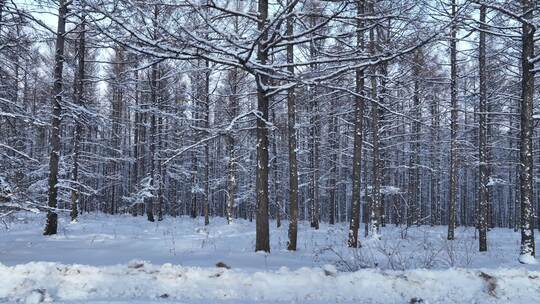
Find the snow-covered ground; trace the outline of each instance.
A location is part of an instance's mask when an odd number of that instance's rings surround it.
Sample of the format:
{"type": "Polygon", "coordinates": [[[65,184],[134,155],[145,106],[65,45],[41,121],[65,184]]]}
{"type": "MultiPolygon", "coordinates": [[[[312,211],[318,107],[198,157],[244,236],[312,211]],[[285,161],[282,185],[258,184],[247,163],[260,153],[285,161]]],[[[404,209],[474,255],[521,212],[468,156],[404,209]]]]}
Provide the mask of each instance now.
{"type": "Polygon", "coordinates": [[[315,231],[306,224],[300,224],[298,252],[287,252],[287,224],[277,229],[273,221],[271,232],[271,254],[253,253],[255,238],[254,223],[238,220],[229,226],[222,218],[214,218],[206,228],[201,219],[168,218],[161,222],[149,223],[142,217],[99,215],[83,215],[78,223],[72,224],[62,217],[58,236],[42,237],[43,217],[29,216],[0,229],[0,303],[36,303],[43,302],[66,303],[221,303],[513,303],[535,303],[540,296],[540,265],[523,265],[518,263],[519,233],[506,229],[494,229],[489,232],[489,252],[478,254],[474,229],[458,228],[455,242],[446,241],[446,227],[412,227],[407,230],[393,225],[382,229],[382,241],[362,239],[362,248],[354,250],[346,247],[347,224],[323,225],[315,231]],[[216,267],[217,262],[229,267],[216,267]]]}

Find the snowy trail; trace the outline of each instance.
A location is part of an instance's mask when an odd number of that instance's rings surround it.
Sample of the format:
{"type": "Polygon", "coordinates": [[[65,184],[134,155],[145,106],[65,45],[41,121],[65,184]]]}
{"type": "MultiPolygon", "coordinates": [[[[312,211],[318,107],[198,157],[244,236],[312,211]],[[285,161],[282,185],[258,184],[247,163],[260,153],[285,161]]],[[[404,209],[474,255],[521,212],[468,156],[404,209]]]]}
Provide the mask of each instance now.
{"type": "Polygon", "coordinates": [[[492,270],[465,269],[392,271],[364,270],[353,272],[338,272],[331,266],[320,268],[302,268],[292,271],[286,268],[275,271],[247,272],[234,269],[187,267],[165,264],[160,266],[135,262],[125,265],[99,267],[80,265],[67,265],[56,263],[37,262],[12,266],[0,265],[0,303],[20,301],[27,303],[53,302],[58,303],[132,303],[136,300],[142,302],[207,303],[413,303],[415,298],[420,303],[535,303],[540,296],[540,272],[521,269],[500,269],[492,270]]]}

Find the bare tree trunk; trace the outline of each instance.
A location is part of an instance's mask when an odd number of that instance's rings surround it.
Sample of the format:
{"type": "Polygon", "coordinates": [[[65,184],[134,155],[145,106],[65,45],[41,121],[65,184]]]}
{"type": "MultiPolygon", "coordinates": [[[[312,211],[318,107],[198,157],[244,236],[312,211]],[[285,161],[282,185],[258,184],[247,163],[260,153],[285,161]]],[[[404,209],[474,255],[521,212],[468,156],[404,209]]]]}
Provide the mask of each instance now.
{"type": "Polygon", "coordinates": [[[479,108],[480,115],[479,120],[479,179],[478,208],[479,251],[487,251],[487,237],[488,195],[488,186],[489,178],[488,174],[487,141],[487,95],[487,86],[486,79],[487,75],[486,64],[486,24],[486,6],[480,5],[480,22],[479,45],[479,95],[480,99],[479,108]]]}
{"type": "MultiPolygon", "coordinates": [[[[311,146],[310,165],[311,169],[310,184],[310,204],[309,208],[310,214],[310,225],[312,228],[319,229],[319,187],[318,183],[319,177],[319,154],[318,124],[318,115],[317,94],[313,93],[310,101],[311,105],[310,130],[311,146]]],[[[316,92],[315,88],[311,89],[316,92]]]]}
{"type": "Polygon", "coordinates": [[[235,141],[233,135],[228,135],[227,138],[228,164],[227,191],[227,196],[226,215],[228,224],[232,224],[233,213],[233,209],[235,205],[236,181],[236,172],[235,145],[235,141]]]}
{"type": "Polygon", "coordinates": [[[192,152],[192,167],[191,171],[192,177],[192,189],[191,194],[190,211],[190,215],[192,218],[196,218],[198,214],[197,209],[197,203],[198,181],[197,177],[198,169],[198,164],[197,151],[195,150],[193,151],[192,152]]]}
{"type": "MultiPolygon", "coordinates": [[[[226,214],[228,224],[232,223],[233,209],[235,204],[236,184],[236,167],[237,163],[235,151],[235,139],[234,134],[228,134],[226,138],[226,142],[228,154],[228,166],[227,189],[227,197],[226,214]]],[[[231,81],[231,95],[229,98],[229,109],[231,120],[235,118],[237,114],[238,101],[237,98],[238,72],[236,68],[234,68],[230,75],[229,81],[231,81]]]]}
{"type": "MultiPolygon", "coordinates": [[[[79,114],[75,114],[75,125],[76,123],[73,139],[74,140],[73,147],[73,165],[71,174],[72,176],[72,180],[75,184],[72,186],[71,195],[71,221],[77,221],[78,213],[79,196],[78,175],[81,139],[82,135],[82,123],[81,125],[79,114]]],[[[84,92],[85,70],[85,55],[86,51],[85,44],[85,22],[84,17],[80,25],[80,32],[78,54],[78,69],[76,89],[76,101],[77,105],[82,106],[84,102],[84,92]]]]}
{"type": "MultiPolygon", "coordinates": [[[[310,117],[310,169],[311,169],[309,198],[310,202],[309,208],[310,214],[310,225],[312,228],[319,229],[319,150],[319,135],[318,137],[319,128],[318,101],[317,86],[310,86],[309,89],[310,117]]],[[[311,39],[309,47],[310,55],[311,60],[316,61],[317,55],[317,48],[315,40],[311,39]]],[[[312,16],[310,19],[310,25],[313,29],[316,25],[316,17],[312,16]]],[[[314,73],[317,69],[317,63],[313,63],[309,66],[314,73]]],[[[314,7],[315,11],[318,8],[314,7]]]]}
{"type": "Polygon", "coordinates": [[[522,0],[523,15],[524,21],[522,24],[522,83],[521,116],[520,151],[520,181],[521,185],[520,189],[521,205],[521,236],[520,263],[527,263],[530,257],[534,258],[535,254],[535,246],[533,224],[533,147],[532,143],[533,131],[533,109],[534,87],[534,75],[533,71],[534,65],[530,60],[534,57],[534,34],[535,30],[532,24],[535,1],[529,0],[522,0]]]}
{"type": "MultiPolygon", "coordinates": [[[[361,172],[362,158],[363,125],[364,105],[363,93],[364,95],[364,71],[358,68],[355,72],[355,114],[354,141],[352,177],[352,194],[351,203],[352,213],[350,221],[348,240],[348,246],[354,248],[360,247],[358,236],[358,232],[360,223],[361,172]]],[[[357,29],[361,29],[365,26],[362,20],[365,10],[365,0],[357,0],[357,29]]],[[[360,51],[364,49],[364,35],[363,31],[358,30],[356,40],[357,38],[357,47],[360,51]]]]}
{"type": "MultiPolygon", "coordinates": [[[[157,88],[158,67],[157,63],[154,63],[151,68],[151,96],[152,110],[150,120],[150,163],[151,184],[152,188],[152,192],[155,193],[156,181],[156,131],[157,126],[156,119],[157,93],[158,95],[157,88]]],[[[154,222],[154,216],[155,198],[153,197],[147,201],[146,212],[148,221],[154,222]]],[[[157,8],[156,11],[156,16],[157,14],[157,8]]]]}
{"type": "MultiPolygon", "coordinates": [[[[335,224],[336,218],[336,196],[338,176],[338,154],[339,150],[338,119],[338,111],[336,110],[332,113],[332,117],[330,119],[330,136],[329,141],[333,150],[331,157],[331,168],[329,186],[329,224],[335,224]]],[[[333,106],[336,108],[336,105],[333,106]]]]}
{"type": "MultiPolygon", "coordinates": [[[[381,172],[380,161],[381,163],[380,154],[380,136],[379,132],[380,126],[380,109],[379,104],[373,103],[372,107],[372,134],[373,156],[373,165],[372,174],[373,174],[372,187],[371,229],[372,236],[378,236],[381,223],[381,172]]],[[[371,79],[372,92],[371,96],[373,100],[377,100],[377,81],[374,75],[371,79]]]]}
{"type": "MultiPolygon", "coordinates": [[[[61,127],[61,105],[63,89],[63,71],[64,55],[65,33],[66,17],[68,10],[67,6],[69,2],[63,0],[59,0],[58,24],[57,28],[55,54],[54,81],[52,95],[52,110],[51,151],[49,165],[48,190],[48,206],[51,208],[57,208],[58,182],[58,174],[61,145],[60,131],[61,127]]],[[[52,211],[48,211],[44,235],[52,235],[57,233],[57,220],[58,216],[56,212],[52,211]]]]}
{"type": "Polygon", "coordinates": [[[439,103],[438,96],[434,95],[431,106],[431,138],[432,142],[431,147],[431,162],[432,166],[431,179],[431,210],[430,221],[432,226],[441,224],[440,211],[440,199],[439,195],[440,187],[440,161],[439,159],[440,155],[439,151],[440,137],[439,133],[440,123],[439,103]]]}
{"type": "MultiPolygon", "coordinates": [[[[370,226],[369,228],[370,219],[370,215],[372,206],[372,200],[369,194],[369,188],[368,186],[370,181],[368,173],[369,171],[368,153],[366,152],[364,157],[363,168],[364,169],[362,173],[363,177],[364,191],[364,203],[360,205],[363,206],[363,211],[362,218],[364,222],[364,236],[366,239],[369,235],[370,226]]],[[[364,110],[366,114],[370,111],[367,111],[367,104],[364,104],[364,110]]],[[[364,141],[365,139],[367,143],[367,133],[366,131],[364,141]]]]}
{"type": "Polygon", "coordinates": [[[456,19],[457,9],[456,0],[452,0],[451,11],[452,9],[452,22],[450,39],[451,81],[451,127],[450,168],[450,177],[449,175],[450,182],[448,210],[448,229],[447,240],[454,240],[454,232],[456,224],[456,207],[457,185],[457,126],[458,115],[457,92],[457,43],[456,38],[457,30],[456,19]]]}
{"type": "MultiPolygon", "coordinates": [[[[151,104],[152,106],[150,126],[150,168],[152,192],[155,193],[156,183],[156,179],[160,182],[158,172],[158,178],[156,178],[156,141],[157,132],[156,109],[158,105],[158,72],[159,68],[158,63],[153,63],[151,67],[150,91],[151,95],[151,104]]],[[[155,198],[153,197],[147,202],[149,202],[146,208],[147,217],[148,221],[153,222],[155,221],[154,216],[155,198]]],[[[153,29],[154,31],[153,35],[154,39],[157,39],[157,26],[159,11],[158,6],[155,4],[153,18],[153,29]]]]}
{"type": "MultiPolygon", "coordinates": [[[[206,142],[204,147],[205,159],[205,166],[204,170],[205,174],[204,187],[205,194],[204,201],[204,217],[205,225],[209,225],[210,193],[210,182],[209,178],[210,164],[210,159],[209,142],[206,142]]],[[[205,121],[204,120],[206,130],[208,133],[210,126],[210,99],[209,92],[210,72],[209,63],[206,59],[205,64],[205,74],[204,93],[205,121]]]]}
{"type": "Polygon", "coordinates": [[[414,120],[412,123],[412,143],[411,141],[412,149],[409,166],[409,190],[407,220],[407,225],[415,224],[420,225],[421,223],[419,196],[420,188],[419,182],[420,140],[420,126],[421,112],[422,110],[420,106],[420,89],[419,85],[421,74],[420,76],[421,63],[421,50],[416,50],[414,57],[413,65],[414,81],[413,108],[412,108],[414,120]]]}
{"type": "MultiPolygon", "coordinates": [[[[157,170],[157,175],[156,179],[158,183],[158,188],[157,221],[163,221],[164,197],[163,193],[164,189],[164,173],[163,169],[161,152],[163,149],[163,128],[164,128],[162,115],[161,114],[157,120],[157,140],[158,152],[156,156],[157,170]]],[[[156,108],[160,113],[162,109],[162,98],[158,98],[156,108]]],[[[163,89],[161,85],[163,82],[159,81],[156,85],[156,88],[158,92],[158,95],[160,95],[163,89]]],[[[158,69],[158,78],[161,79],[161,73],[158,69]]]]}
{"type": "MultiPolygon", "coordinates": [[[[135,86],[134,95],[135,99],[134,122],[134,138],[133,153],[134,161],[132,175],[132,184],[136,190],[138,186],[140,155],[139,157],[140,143],[140,138],[141,132],[140,127],[141,123],[140,120],[141,114],[139,114],[139,90],[138,86],[139,84],[139,80],[138,67],[136,67],[134,72],[135,82],[135,86]]],[[[137,207],[139,206],[134,206],[133,215],[137,217],[137,207]]]]}
{"type": "MultiPolygon", "coordinates": [[[[381,171],[380,148],[380,109],[379,104],[372,102],[372,134],[373,156],[373,166],[372,197],[371,220],[372,237],[378,237],[381,221],[382,202],[381,199],[381,171]]],[[[378,100],[377,85],[378,87],[376,72],[378,67],[374,66],[372,69],[372,76],[370,77],[371,83],[371,96],[372,100],[378,100]]],[[[375,56],[376,44],[375,31],[376,29],[372,27],[370,30],[370,53],[375,56]]],[[[373,0],[369,3],[370,7],[369,10],[371,14],[374,14],[374,4],[375,0],[373,0]]],[[[381,70],[385,70],[384,66],[381,70]]],[[[381,101],[383,97],[381,93],[381,101]]]]}
{"type": "MultiPolygon", "coordinates": [[[[289,176],[289,185],[290,189],[289,194],[289,219],[288,236],[289,240],[287,249],[292,251],[296,250],[297,246],[298,218],[298,174],[297,153],[296,112],[296,105],[294,87],[291,87],[287,93],[288,120],[287,124],[288,136],[289,176]]],[[[289,74],[294,75],[294,69],[293,65],[294,61],[294,47],[292,43],[287,44],[287,62],[289,65],[288,70],[289,74]]],[[[293,36],[293,18],[292,14],[293,8],[290,6],[289,15],[287,19],[287,35],[291,37],[293,36]]],[[[291,0],[288,0],[287,4],[290,5],[291,0]]]]}
{"type": "MultiPolygon", "coordinates": [[[[256,230],[256,246],[255,251],[261,251],[270,252],[269,231],[268,198],[268,165],[269,161],[268,150],[269,145],[268,140],[268,128],[267,124],[269,115],[269,98],[267,90],[268,76],[261,73],[257,75],[257,107],[259,114],[257,118],[257,155],[256,178],[256,199],[257,203],[256,230]]],[[[266,28],[268,16],[268,0],[258,0],[258,19],[259,17],[258,27],[261,37],[257,51],[257,60],[260,65],[266,65],[268,58],[268,47],[267,43],[268,35],[268,29],[266,28]]]]}
{"type": "MultiPolygon", "coordinates": [[[[139,157],[140,160],[139,167],[140,174],[143,179],[146,174],[146,158],[147,151],[146,147],[147,139],[147,120],[148,116],[146,111],[142,111],[143,112],[139,113],[139,123],[138,127],[140,144],[139,142],[139,151],[140,156],[139,157]]],[[[140,216],[143,216],[146,210],[148,204],[144,200],[140,207],[140,216]]],[[[144,108],[145,110],[147,109],[147,105],[141,106],[141,110],[144,108]]],[[[139,79],[137,72],[136,78],[138,84],[139,79]]],[[[138,85],[137,88],[138,90],[138,85]]],[[[141,95],[142,97],[142,92],[141,95]]]]}
{"type": "MultiPolygon", "coordinates": [[[[272,148],[272,152],[273,156],[272,163],[273,178],[274,180],[273,184],[274,200],[274,209],[275,211],[276,225],[278,229],[281,225],[281,202],[280,204],[281,199],[280,178],[278,166],[278,151],[277,147],[278,143],[278,134],[280,130],[276,127],[273,132],[272,148]]],[[[272,109],[272,121],[276,126],[277,124],[275,109],[272,109]]]]}
{"type": "Polygon", "coordinates": [[[123,105],[123,94],[124,66],[125,62],[124,51],[121,46],[117,46],[115,53],[116,58],[115,60],[114,71],[115,83],[113,87],[112,106],[112,128],[111,132],[112,146],[113,148],[111,160],[110,159],[108,169],[112,179],[112,184],[110,188],[110,208],[108,210],[110,214],[116,214],[118,207],[118,199],[121,195],[121,183],[118,178],[121,174],[120,158],[122,157],[122,115],[124,106],[123,105]]]}

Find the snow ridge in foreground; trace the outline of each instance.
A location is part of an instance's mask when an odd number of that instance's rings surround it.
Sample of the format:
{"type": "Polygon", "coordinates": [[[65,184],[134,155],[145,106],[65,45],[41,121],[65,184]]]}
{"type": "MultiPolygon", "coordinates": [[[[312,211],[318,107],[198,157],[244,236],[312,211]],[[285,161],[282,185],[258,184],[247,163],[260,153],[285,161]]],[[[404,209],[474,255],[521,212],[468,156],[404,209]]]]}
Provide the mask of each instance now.
{"type": "Polygon", "coordinates": [[[314,268],[303,268],[293,271],[283,268],[278,270],[252,273],[232,269],[188,267],[165,264],[159,266],[134,261],[127,265],[100,267],[42,262],[35,262],[13,266],[0,265],[0,301],[34,303],[60,301],[115,301],[138,300],[153,301],[176,300],[212,303],[226,301],[232,303],[251,303],[255,301],[274,303],[278,302],[291,303],[534,303],[540,296],[540,272],[521,269],[474,270],[467,269],[388,271],[369,269],[352,272],[336,272],[334,267],[314,268]]]}

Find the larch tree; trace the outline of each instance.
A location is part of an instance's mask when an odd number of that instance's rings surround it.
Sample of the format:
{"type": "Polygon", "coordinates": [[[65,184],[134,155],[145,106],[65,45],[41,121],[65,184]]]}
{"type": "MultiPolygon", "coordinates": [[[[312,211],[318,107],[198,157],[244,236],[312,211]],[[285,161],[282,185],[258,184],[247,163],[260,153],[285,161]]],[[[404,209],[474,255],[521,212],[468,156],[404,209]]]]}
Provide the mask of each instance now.
{"type": "Polygon", "coordinates": [[[480,5],[480,21],[479,44],[479,113],[479,170],[478,219],[479,241],[479,251],[487,251],[487,237],[488,203],[488,185],[489,181],[487,148],[488,142],[488,127],[487,122],[488,110],[487,91],[486,46],[486,6],[480,5]]]}
{"type": "MultiPolygon", "coordinates": [[[[297,150],[296,110],[296,99],[295,90],[294,86],[287,90],[287,132],[288,146],[289,168],[289,216],[288,239],[287,249],[293,251],[297,250],[298,220],[298,173],[297,150]]],[[[288,0],[287,4],[289,8],[286,23],[287,30],[286,33],[289,39],[286,48],[286,57],[288,65],[287,71],[294,77],[294,45],[292,41],[294,33],[294,22],[292,0],[288,0]]]]}
{"type": "Polygon", "coordinates": [[[44,235],[53,235],[57,233],[58,219],[58,214],[53,210],[57,208],[58,196],[58,176],[61,147],[61,119],[62,111],[63,79],[64,54],[66,29],[66,20],[68,12],[68,5],[71,1],[60,0],[59,5],[55,49],[54,82],[52,93],[52,111],[51,134],[51,150],[49,162],[48,195],[48,206],[52,209],[48,211],[44,235]]]}
{"type": "Polygon", "coordinates": [[[535,5],[535,1],[529,0],[521,0],[523,17],[522,24],[521,74],[522,72],[521,87],[521,101],[520,118],[521,122],[520,141],[520,179],[521,217],[521,245],[519,261],[522,263],[530,263],[535,256],[535,246],[533,224],[533,148],[533,112],[534,90],[534,63],[531,61],[534,57],[534,39],[535,27],[532,22],[535,5]]]}
{"type": "MultiPolygon", "coordinates": [[[[75,115],[75,128],[73,138],[73,161],[71,174],[72,181],[74,184],[71,191],[71,221],[77,221],[79,211],[78,210],[80,192],[79,187],[77,184],[79,177],[79,163],[83,126],[81,122],[80,113],[77,113],[75,115]]],[[[76,102],[79,107],[84,107],[84,100],[85,96],[84,92],[85,88],[85,79],[86,75],[85,70],[86,41],[85,43],[86,27],[86,22],[84,14],[79,26],[78,59],[77,84],[76,85],[76,102]]]]}
{"type": "MultiPolygon", "coordinates": [[[[350,222],[348,241],[348,246],[355,248],[359,247],[358,233],[360,222],[361,172],[362,148],[363,134],[364,100],[364,69],[357,68],[355,72],[355,90],[354,117],[355,115],[354,127],[353,170],[352,184],[353,188],[351,205],[352,211],[350,222]]],[[[356,18],[356,25],[357,31],[356,40],[356,47],[360,50],[364,50],[364,34],[363,30],[364,26],[363,18],[365,11],[365,0],[359,0],[355,2],[357,7],[356,18]]]]}
{"type": "Polygon", "coordinates": [[[451,135],[450,142],[449,191],[448,206],[448,229],[447,240],[454,240],[455,236],[456,216],[457,187],[458,169],[458,105],[457,60],[457,5],[456,0],[452,0],[451,5],[451,15],[452,21],[450,31],[450,87],[450,110],[451,114],[450,123],[450,131],[451,135]]]}
{"type": "MultiPolygon", "coordinates": [[[[269,142],[268,137],[269,99],[267,86],[269,85],[268,77],[262,73],[256,76],[257,92],[257,156],[256,179],[256,199],[257,205],[256,228],[256,240],[255,251],[261,251],[270,252],[269,219],[268,211],[269,193],[268,188],[269,184],[268,180],[269,172],[269,158],[268,154],[269,142]]],[[[267,62],[269,49],[268,40],[269,36],[268,19],[268,0],[258,0],[258,19],[259,41],[257,47],[257,59],[258,63],[264,66],[267,62]]]]}
{"type": "MultiPolygon", "coordinates": [[[[384,97],[381,91],[379,93],[379,82],[378,71],[380,71],[380,66],[373,65],[370,69],[370,97],[372,101],[371,114],[372,149],[372,175],[371,202],[372,206],[370,211],[371,231],[373,237],[379,237],[379,232],[382,221],[382,200],[381,193],[382,173],[380,153],[380,133],[381,101],[384,97]]],[[[373,57],[377,51],[377,42],[378,36],[376,24],[371,24],[369,32],[369,52],[373,57]]],[[[371,15],[375,15],[375,0],[368,1],[368,10],[371,15]]]]}
{"type": "Polygon", "coordinates": [[[420,146],[421,118],[422,112],[420,96],[420,88],[422,61],[422,54],[420,49],[415,51],[413,62],[413,74],[414,80],[413,89],[412,108],[411,106],[413,120],[411,123],[411,141],[412,149],[409,162],[409,181],[408,198],[407,225],[409,226],[413,224],[421,225],[421,221],[420,190],[420,146]]]}

